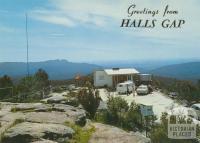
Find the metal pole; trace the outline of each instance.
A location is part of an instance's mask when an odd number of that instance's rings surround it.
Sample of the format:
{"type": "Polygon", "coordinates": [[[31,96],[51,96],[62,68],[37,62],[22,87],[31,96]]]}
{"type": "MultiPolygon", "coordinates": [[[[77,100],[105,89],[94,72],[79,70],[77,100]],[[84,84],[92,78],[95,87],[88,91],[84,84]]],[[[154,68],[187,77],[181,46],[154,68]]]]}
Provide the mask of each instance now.
{"type": "Polygon", "coordinates": [[[28,41],[29,43],[28,38],[28,16],[26,12],[26,37],[27,51],[27,75],[28,77],[30,73],[29,72],[29,46],[28,41]]]}

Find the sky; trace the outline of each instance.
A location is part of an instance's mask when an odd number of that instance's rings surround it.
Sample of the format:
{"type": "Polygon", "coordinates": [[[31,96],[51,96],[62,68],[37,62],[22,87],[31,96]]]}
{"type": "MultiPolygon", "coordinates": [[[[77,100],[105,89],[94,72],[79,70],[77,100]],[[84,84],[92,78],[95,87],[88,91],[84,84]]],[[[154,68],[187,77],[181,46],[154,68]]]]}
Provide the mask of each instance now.
{"type": "MultiPolygon", "coordinates": [[[[65,0],[0,0],[0,62],[12,62],[10,61],[21,62],[26,61],[26,30],[25,32],[26,20],[25,15],[27,12],[28,19],[29,53],[29,61],[41,61],[57,59],[66,59],[70,61],[79,62],[111,61],[130,60],[159,60],[182,59],[200,59],[200,20],[199,16],[200,12],[200,1],[198,0],[139,0],[65,0]],[[127,8],[132,4],[136,4],[136,9],[141,10],[145,8],[152,9],[158,9],[161,13],[156,17],[159,21],[156,27],[152,29],[146,28],[124,28],[120,27],[123,18],[128,18],[127,8]],[[186,21],[182,28],[163,29],[159,24],[163,20],[168,18],[172,21],[182,19],[186,21]],[[167,4],[170,10],[178,10],[178,15],[174,15],[162,17],[161,14],[167,4]]],[[[134,19],[153,19],[148,15],[139,14],[129,18],[134,19]]]]}

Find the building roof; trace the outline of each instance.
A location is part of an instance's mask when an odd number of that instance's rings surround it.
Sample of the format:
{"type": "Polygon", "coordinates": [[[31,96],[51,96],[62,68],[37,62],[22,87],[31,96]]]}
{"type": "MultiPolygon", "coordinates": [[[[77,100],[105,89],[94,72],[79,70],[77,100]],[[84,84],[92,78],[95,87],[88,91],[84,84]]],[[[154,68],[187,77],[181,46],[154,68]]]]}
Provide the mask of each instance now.
{"type": "Polygon", "coordinates": [[[137,74],[140,72],[133,68],[122,69],[118,68],[114,68],[112,69],[107,69],[103,70],[107,73],[105,74],[112,75],[122,75],[133,74],[137,74]]]}

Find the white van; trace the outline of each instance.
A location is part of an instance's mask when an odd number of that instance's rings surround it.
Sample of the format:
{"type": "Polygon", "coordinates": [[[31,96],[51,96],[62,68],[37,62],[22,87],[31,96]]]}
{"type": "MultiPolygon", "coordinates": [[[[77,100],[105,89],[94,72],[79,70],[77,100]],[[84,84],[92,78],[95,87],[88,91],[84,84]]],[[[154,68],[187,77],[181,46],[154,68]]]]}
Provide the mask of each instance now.
{"type": "Polygon", "coordinates": [[[135,84],[131,81],[127,81],[122,83],[117,84],[116,90],[118,93],[119,94],[131,93],[132,92],[135,90],[135,84]]]}

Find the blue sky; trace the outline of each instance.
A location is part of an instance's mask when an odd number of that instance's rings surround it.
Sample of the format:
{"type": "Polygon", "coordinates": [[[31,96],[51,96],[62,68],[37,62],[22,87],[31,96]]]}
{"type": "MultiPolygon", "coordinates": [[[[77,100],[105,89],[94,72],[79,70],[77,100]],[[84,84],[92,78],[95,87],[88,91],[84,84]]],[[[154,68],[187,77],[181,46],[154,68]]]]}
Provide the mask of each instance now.
{"type": "MultiPolygon", "coordinates": [[[[25,13],[28,13],[28,28],[29,36],[30,58],[31,61],[41,61],[55,59],[66,59],[70,61],[81,62],[109,61],[130,60],[150,60],[183,59],[200,59],[199,52],[200,54],[200,20],[199,16],[200,12],[199,8],[200,4],[200,0],[192,0],[188,1],[184,0],[167,0],[163,1],[157,0],[133,0],[139,10],[145,7],[155,9],[163,10],[166,5],[168,4],[170,8],[179,10],[178,16],[171,16],[170,19],[185,19],[186,23],[182,29],[163,29],[158,26],[154,29],[120,28],[121,20],[123,18],[127,18],[127,14],[126,11],[129,5],[134,2],[131,0],[49,0],[0,0],[0,62],[11,61],[26,61],[26,55],[25,22],[25,13]]],[[[144,19],[148,17],[144,15],[136,15],[134,19],[142,18],[144,19]]],[[[161,20],[164,18],[158,17],[161,20]]]]}

